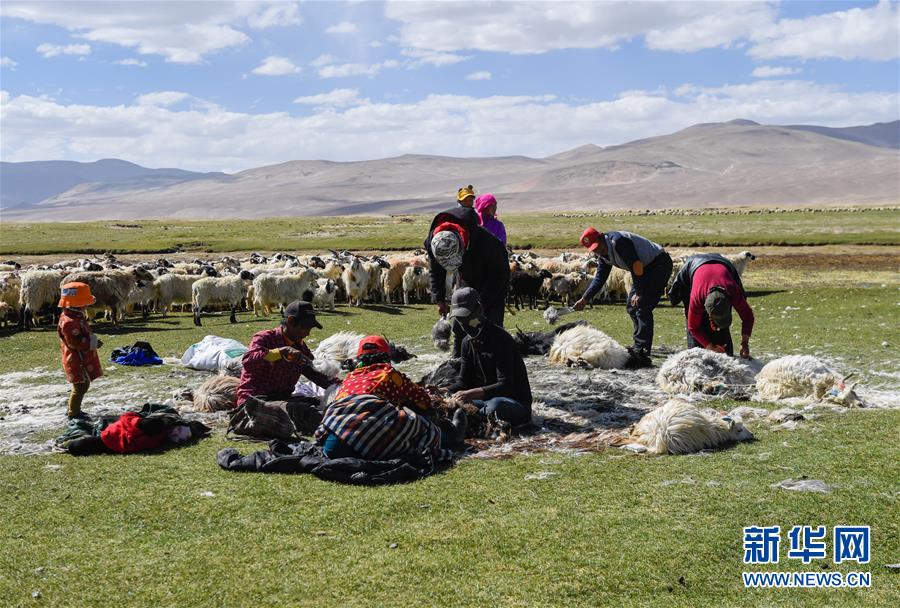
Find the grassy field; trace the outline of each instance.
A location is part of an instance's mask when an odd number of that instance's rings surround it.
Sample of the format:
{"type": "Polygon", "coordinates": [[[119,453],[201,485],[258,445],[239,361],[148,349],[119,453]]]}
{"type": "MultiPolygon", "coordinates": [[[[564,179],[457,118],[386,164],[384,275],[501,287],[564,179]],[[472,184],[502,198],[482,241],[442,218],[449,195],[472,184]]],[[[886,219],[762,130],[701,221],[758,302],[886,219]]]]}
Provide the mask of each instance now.
{"type": "MultiPolygon", "coordinates": [[[[747,421],[758,440],[705,456],[645,457],[614,449],[580,456],[546,453],[501,460],[466,460],[444,473],[413,484],[379,488],[344,487],[307,477],[226,473],[215,465],[215,452],[230,444],[220,433],[196,445],[152,455],[74,459],[64,455],[0,456],[0,606],[539,606],[900,606],[900,577],[885,565],[900,562],[900,463],[897,446],[900,410],[822,411],[792,432],[755,420],[747,421]],[[786,533],[779,564],[757,570],[872,572],[870,590],[745,590],[741,584],[743,526],[780,525],[783,531],[800,524],[872,526],[872,563],[834,565],[830,557],[807,565],[786,558],[786,533]],[[834,488],[829,494],[790,492],[770,487],[783,479],[804,477],[823,480],[834,488]],[[544,472],[546,479],[525,480],[526,475],[544,472]]],[[[746,282],[757,318],[751,348],[760,357],[802,353],[824,356],[868,386],[900,390],[897,247],[898,212],[831,213],[754,216],[616,217],[603,226],[627,227],[671,243],[743,235],[735,247],[761,242],[790,242],[792,247],[762,257],[748,272],[746,282]],[[797,245],[819,239],[837,246],[805,250],[797,245]],[[871,243],[883,246],[848,248],[846,243],[871,243]]],[[[232,223],[141,223],[142,228],[97,228],[88,239],[109,249],[168,247],[177,242],[205,241],[198,249],[322,249],[352,237],[354,249],[412,246],[421,236],[423,220],[325,218],[249,223],[238,237],[232,223]],[[313,224],[325,234],[289,237],[313,224]]],[[[121,328],[97,324],[105,349],[148,339],[161,355],[176,355],[208,333],[248,341],[252,334],[277,322],[242,313],[234,325],[223,315],[211,315],[196,329],[188,314],[128,320],[121,328]]],[[[382,333],[420,353],[430,352],[431,305],[388,308],[374,306],[323,315],[318,339],[340,330],[382,333]]],[[[59,366],[58,340],[52,327],[33,331],[0,330],[0,374],[59,366]]],[[[39,254],[58,238],[60,250],[75,253],[87,238],[75,225],[0,225],[2,250],[39,254]]],[[[532,241],[573,247],[570,236],[591,218],[531,218],[516,227],[532,241]]],[[[631,324],[620,304],[587,310],[584,317],[622,343],[630,340],[631,324]]],[[[657,346],[682,347],[684,312],[663,305],[656,313],[657,346]]],[[[116,368],[98,383],[125,378],[177,388],[182,381],[169,368],[116,368]]],[[[507,326],[534,329],[540,313],[532,310],[507,318],[507,326]]],[[[741,404],[724,400],[715,406],[725,411],[741,404]]],[[[242,452],[261,444],[239,443],[242,452]]]]}
{"type": "MultiPolygon", "coordinates": [[[[351,248],[358,250],[408,249],[420,246],[431,220],[431,216],[280,218],[256,220],[188,221],[184,220],[71,223],[0,223],[0,255],[67,253],[145,253],[187,251],[210,252],[296,250],[311,251],[351,248]]],[[[504,215],[512,247],[517,248],[575,248],[583,228],[590,223],[604,230],[625,229],[640,233],[668,246],[703,247],[743,245],[900,244],[900,211],[899,207],[891,210],[876,210],[764,213],[745,215],[712,212],[691,216],[604,214],[574,214],[568,217],[557,214],[504,215]]]]}
{"type": "MultiPolygon", "coordinates": [[[[897,435],[900,411],[828,413],[794,431],[777,431],[761,423],[749,423],[759,441],[703,457],[641,457],[614,450],[588,455],[537,454],[504,461],[466,461],[439,476],[404,486],[367,489],[339,486],[303,476],[241,475],[218,470],[214,453],[228,444],[221,435],[192,446],[156,455],[75,459],[66,456],[0,457],[0,518],[0,605],[97,606],[199,606],[318,605],[327,606],[616,605],[705,606],[711,605],[891,606],[900,601],[900,579],[884,565],[896,562],[900,546],[897,435]],[[871,590],[744,590],[741,583],[741,527],[756,524],[871,525],[874,548],[872,563],[862,567],[823,560],[808,566],[784,558],[774,570],[872,571],[871,590]],[[785,478],[825,479],[835,489],[828,495],[789,492],[769,487],[785,478]],[[554,473],[545,480],[524,480],[537,471],[554,473]]],[[[759,353],[819,352],[842,360],[847,369],[897,371],[897,346],[879,347],[885,336],[896,335],[896,289],[803,289],[756,287],[752,301],[759,320],[752,347],[759,353]]],[[[121,329],[97,326],[109,347],[147,338],[163,354],[177,354],[207,332],[247,340],[254,331],[275,324],[243,313],[235,326],[224,316],[209,317],[201,330],[191,327],[189,315],[130,322],[121,329]]],[[[341,329],[381,332],[422,352],[434,314],[431,307],[411,306],[392,314],[373,308],[324,316],[322,336],[341,329]]],[[[0,373],[57,363],[56,333],[40,330],[0,338],[0,373]]],[[[601,306],[585,314],[589,321],[625,342],[630,324],[621,306],[601,306]]],[[[657,313],[658,344],[675,346],[682,344],[682,311],[663,306],[657,313]]],[[[116,369],[113,373],[170,383],[165,370],[116,369]]],[[[527,311],[508,322],[529,329],[539,316],[527,311]]]]}

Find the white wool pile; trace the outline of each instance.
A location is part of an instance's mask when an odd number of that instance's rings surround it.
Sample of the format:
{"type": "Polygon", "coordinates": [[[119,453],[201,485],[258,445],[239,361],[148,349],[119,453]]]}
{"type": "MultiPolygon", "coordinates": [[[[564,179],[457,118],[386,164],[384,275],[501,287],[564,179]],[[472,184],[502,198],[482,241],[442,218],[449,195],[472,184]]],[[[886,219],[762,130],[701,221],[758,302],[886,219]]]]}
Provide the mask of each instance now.
{"type": "Polygon", "coordinates": [[[710,394],[716,394],[728,389],[752,385],[755,377],[753,369],[743,362],[725,354],[698,348],[693,348],[671,355],[662,365],[657,375],[656,382],[661,389],[670,394],[687,394],[695,392],[710,394]]]}
{"type": "Polygon", "coordinates": [[[360,341],[365,337],[364,334],[346,331],[342,331],[334,334],[322,340],[314,350],[314,354],[315,358],[332,359],[340,362],[356,357],[360,341]]]}
{"type": "Polygon", "coordinates": [[[236,393],[239,383],[239,379],[232,376],[214,376],[205,381],[200,387],[193,392],[193,403],[196,410],[202,412],[208,412],[223,411],[231,409],[236,406],[236,393]]]}
{"type": "Polygon", "coordinates": [[[671,399],[662,406],[645,415],[635,426],[632,435],[633,440],[652,454],[687,454],[718,447],[734,442],[750,440],[754,435],[744,427],[740,418],[723,417],[716,412],[700,410],[690,403],[676,399],[671,399]]]}
{"type": "Polygon", "coordinates": [[[548,354],[551,363],[582,366],[591,368],[612,369],[623,369],[629,357],[628,351],[617,342],[601,331],[586,325],[580,325],[561,333],[556,336],[548,354]]]}
{"type": "Polygon", "coordinates": [[[845,386],[839,374],[831,369],[820,359],[807,355],[790,355],[772,361],[765,365],[756,377],[756,389],[761,400],[776,400],[793,397],[835,401],[848,405],[860,405],[852,387],[845,386]]]}
{"type": "Polygon", "coordinates": [[[341,362],[329,357],[321,356],[323,357],[316,356],[313,362],[313,368],[324,375],[332,378],[337,377],[341,371],[341,362]]]}

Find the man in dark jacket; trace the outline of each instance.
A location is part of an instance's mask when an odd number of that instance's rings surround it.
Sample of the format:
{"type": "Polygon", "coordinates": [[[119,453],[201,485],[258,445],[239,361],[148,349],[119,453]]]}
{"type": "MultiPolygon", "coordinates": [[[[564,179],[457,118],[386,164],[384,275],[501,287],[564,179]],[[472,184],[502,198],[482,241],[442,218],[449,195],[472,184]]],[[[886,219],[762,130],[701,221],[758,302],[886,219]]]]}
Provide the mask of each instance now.
{"type": "Polygon", "coordinates": [[[456,382],[448,388],[458,399],[475,404],[484,415],[496,414],[497,418],[516,426],[530,422],[532,399],[527,372],[522,357],[512,336],[485,316],[479,295],[476,290],[466,287],[453,292],[450,316],[464,329],[466,336],[462,342],[460,372],[456,382]]]}
{"type": "Polygon", "coordinates": [[[755,317],[747,300],[740,276],[733,264],[726,258],[718,254],[701,254],[689,257],[677,275],[669,294],[670,301],[674,305],[684,302],[687,330],[688,348],[698,347],[734,355],[734,350],[730,329],[732,317],[731,312],[732,307],[737,311],[742,321],[740,357],[750,358],[749,344],[755,317]]]}
{"type": "MultiPolygon", "coordinates": [[[[431,225],[425,247],[429,259],[432,303],[437,304],[440,317],[447,315],[447,272],[458,272],[460,285],[475,288],[481,296],[485,316],[497,325],[502,327],[510,273],[507,249],[499,240],[479,225],[477,217],[473,209],[462,206],[437,214],[431,225]]],[[[455,331],[453,355],[458,357],[462,336],[461,332],[455,331]]]]}
{"type": "Polygon", "coordinates": [[[613,267],[618,267],[631,273],[633,280],[633,288],[627,297],[626,310],[634,323],[633,345],[630,349],[633,367],[648,367],[652,365],[649,355],[652,347],[654,328],[653,311],[664,293],[673,268],[671,257],[662,246],[639,235],[624,231],[601,233],[592,227],[587,227],[581,238],[581,244],[597,256],[599,262],[595,277],[582,296],[573,306],[576,310],[583,310],[585,306],[604,285],[613,267]]]}

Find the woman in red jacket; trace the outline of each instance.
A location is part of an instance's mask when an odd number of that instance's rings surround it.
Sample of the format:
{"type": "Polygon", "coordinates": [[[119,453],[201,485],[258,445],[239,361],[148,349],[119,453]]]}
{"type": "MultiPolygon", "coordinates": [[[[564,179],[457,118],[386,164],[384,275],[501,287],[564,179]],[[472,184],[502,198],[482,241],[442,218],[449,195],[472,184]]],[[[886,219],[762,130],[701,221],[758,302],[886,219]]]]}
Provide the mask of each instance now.
{"type": "Polygon", "coordinates": [[[72,390],[69,396],[67,414],[69,418],[82,417],[81,407],[84,396],[88,389],[91,381],[103,375],[97,350],[102,344],[93,333],[83,309],[96,301],[89,287],[86,283],[74,282],[61,286],[61,298],[58,305],[62,310],[58,325],[58,330],[63,368],[68,382],[72,383],[72,390]]]}

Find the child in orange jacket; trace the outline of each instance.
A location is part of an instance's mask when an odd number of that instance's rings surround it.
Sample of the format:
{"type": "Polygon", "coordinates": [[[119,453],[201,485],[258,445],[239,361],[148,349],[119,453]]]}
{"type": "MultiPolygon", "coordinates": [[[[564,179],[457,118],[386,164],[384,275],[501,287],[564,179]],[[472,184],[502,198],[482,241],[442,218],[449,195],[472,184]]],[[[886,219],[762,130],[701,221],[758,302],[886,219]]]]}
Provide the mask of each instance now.
{"type": "Polygon", "coordinates": [[[62,310],[58,325],[58,330],[63,368],[68,382],[72,383],[72,390],[69,396],[67,414],[69,418],[77,418],[82,416],[81,407],[84,396],[88,389],[91,381],[103,375],[97,350],[102,344],[93,333],[83,309],[96,301],[86,283],[74,282],[61,286],[61,298],[58,305],[62,310]]]}

